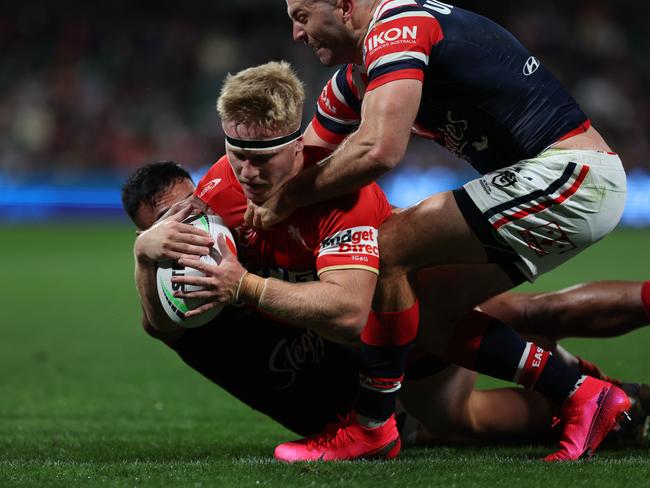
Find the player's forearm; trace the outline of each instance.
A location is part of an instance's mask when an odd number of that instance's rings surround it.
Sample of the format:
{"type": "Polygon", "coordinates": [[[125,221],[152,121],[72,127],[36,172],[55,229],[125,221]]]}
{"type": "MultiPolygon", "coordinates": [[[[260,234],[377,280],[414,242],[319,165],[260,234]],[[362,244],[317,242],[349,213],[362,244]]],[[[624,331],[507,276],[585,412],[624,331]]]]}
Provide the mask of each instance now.
{"type": "Polygon", "coordinates": [[[351,193],[376,180],[391,169],[398,163],[400,158],[392,154],[384,154],[378,149],[378,142],[373,135],[364,133],[361,129],[349,137],[343,145],[329,158],[322,165],[311,167],[302,172],[288,184],[286,192],[286,199],[293,208],[299,207],[330,199],[334,197],[351,193]]]}
{"type": "Polygon", "coordinates": [[[366,324],[369,308],[346,290],[333,284],[320,281],[308,283],[290,283],[270,278],[264,279],[255,275],[248,274],[240,290],[239,301],[253,305],[291,325],[304,328],[309,328],[330,339],[340,342],[354,342],[366,324]]]}
{"type": "Polygon", "coordinates": [[[156,281],[156,273],[155,262],[136,256],[135,259],[135,279],[137,292],[145,315],[150,324],[160,332],[170,332],[178,330],[180,328],[170,320],[162,308],[158,295],[156,281]]]}

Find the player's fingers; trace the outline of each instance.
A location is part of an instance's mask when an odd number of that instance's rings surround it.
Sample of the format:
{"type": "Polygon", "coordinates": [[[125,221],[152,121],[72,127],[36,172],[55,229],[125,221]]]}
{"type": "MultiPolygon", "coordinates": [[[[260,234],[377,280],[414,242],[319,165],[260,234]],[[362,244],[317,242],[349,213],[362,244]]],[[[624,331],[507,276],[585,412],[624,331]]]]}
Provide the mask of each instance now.
{"type": "Polygon", "coordinates": [[[214,288],[214,284],[212,283],[211,278],[206,276],[186,275],[175,275],[171,277],[171,282],[175,284],[186,284],[205,287],[206,288],[214,288]]]}
{"type": "Polygon", "coordinates": [[[249,226],[253,226],[254,219],[255,215],[255,206],[249,200],[248,204],[244,217],[245,223],[249,226]]]}
{"type": "Polygon", "coordinates": [[[198,259],[194,256],[189,255],[185,255],[178,260],[180,265],[192,268],[205,273],[208,268],[208,264],[203,261],[198,259]]]}
{"type": "Polygon", "coordinates": [[[181,243],[174,243],[171,247],[172,250],[178,253],[178,255],[176,259],[181,258],[186,255],[200,256],[204,256],[208,255],[210,251],[209,247],[193,245],[189,244],[181,243]]]}
{"type": "Polygon", "coordinates": [[[214,243],[214,240],[210,234],[200,229],[198,229],[193,226],[185,224],[178,224],[179,226],[173,235],[176,240],[189,244],[202,245],[211,247],[214,243]]]}
{"type": "Polygon", "coordinates": [[[217,302],[209,302],[207,303],[202,305],[185,313],[185,318],[190,317],[198,315],[212,309],[219,305],[219,303],[217,302]]]}
{"type": "Polygon", "coordinates": [[[181,222],[191,215],[192,211],[192,207],[188,205],[188,206],[181,207],[176,209],[171,208],[175,211],[173,214],[169,215],[168,220],[179,222],[181,222]]]}
{"type": "Polygon", "coordinates": [[[173,293],[174,297],[186,299],[189,298],[203,299],[208,298],[213,298],[218,295],[217,291],[213,290],[200,290],[188,292],[184,292],[179,290],[173,293]]]}
{"type": "Polygon", "coordinates": [[[228,258],[234,255],[230,247],[224,234],[220,233],[217,237],[217,242],[219,250],[224,258],[228,258]]]}
{"type": "Polygon", "coordinates": [[[257,209],[254,214],[253,220],[253,224],[252,225],[256,228],[262,228],[263,224],[262,215],[261,217],[259,209],[257,209]]]}

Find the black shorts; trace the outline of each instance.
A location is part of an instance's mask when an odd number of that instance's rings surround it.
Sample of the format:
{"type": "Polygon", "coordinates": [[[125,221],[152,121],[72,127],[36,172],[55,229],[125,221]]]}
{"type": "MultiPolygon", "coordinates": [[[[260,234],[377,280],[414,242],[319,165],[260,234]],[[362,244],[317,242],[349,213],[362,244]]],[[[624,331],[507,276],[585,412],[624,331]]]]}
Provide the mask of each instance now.
{"type": "MultiPolygon", "coordinates": [[[[188,365],[241,401],[302,436],[318,433],[327,425],[338,421],[339,416],[348,413],[353,406],[358,392],[360,355],[358,349],[323,339],[311,330],[279,324],[246,308],[227,307],[211,324],[195,329],[188,329],[179,340],[169,344],[188,365]]],[[[407,368],[405,379],[420,379],[438,373],[449,364],[430,355],[414,354],[407,368]]]]}
{"type": "Polygon", "coordinates": [[[303,436],[317,433],[351,409],[357,394],[358,386],[359,352],[352,347],[327,341],[310,330],[279,324],[246,308],[227,307],[214,321],[203,327],[187,330],[179,340],[169,344],[187,364],[249,406],[267,415],[287,428],[303,436]]]}

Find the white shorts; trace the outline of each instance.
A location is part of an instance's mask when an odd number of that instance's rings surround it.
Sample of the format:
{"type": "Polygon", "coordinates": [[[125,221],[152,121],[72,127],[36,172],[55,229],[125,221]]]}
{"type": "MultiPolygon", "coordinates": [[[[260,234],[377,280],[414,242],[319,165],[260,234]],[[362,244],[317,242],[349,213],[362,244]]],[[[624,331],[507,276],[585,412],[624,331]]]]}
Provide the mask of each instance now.
{"type": "Polygon", "coordinates": [[[548,149],[538,156],[471,181],[455,192],[457,201],[466,218],[486,247],[489,256],[496,249],[501,261],[510,253],[511,261],[529,281],[533,281],[541,274],[553,269],[611,232],[619,222],[624,209],[626,194],[626,176],[620,159],[617,154],[583,150],[548,149]],[[468,205],[467,196],[475,205],[468,205]]]}

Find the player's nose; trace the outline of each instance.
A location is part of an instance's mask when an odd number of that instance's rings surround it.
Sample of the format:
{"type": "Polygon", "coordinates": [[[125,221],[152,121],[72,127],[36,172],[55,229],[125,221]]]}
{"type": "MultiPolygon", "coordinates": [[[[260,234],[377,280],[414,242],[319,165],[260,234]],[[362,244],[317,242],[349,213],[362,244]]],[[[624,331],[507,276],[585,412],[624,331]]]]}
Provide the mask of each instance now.
{"type": "Polygon", "coordinates": [[[240,175],[247,180],[250,180],[259,175],[259,171],[250,161],[246,160],[241,163],[240,175]]]}
{"type": "Polygon", "coordinates": [[[294,41],[299,42],[307,43],[307,37],[306,32],[305,32],[303,27],[298,23],[297,22],[293,22],[293,37],[294,41]]]}

